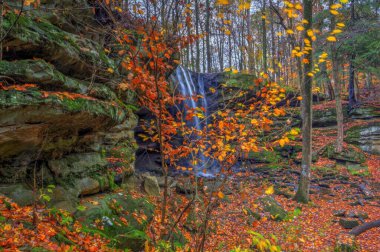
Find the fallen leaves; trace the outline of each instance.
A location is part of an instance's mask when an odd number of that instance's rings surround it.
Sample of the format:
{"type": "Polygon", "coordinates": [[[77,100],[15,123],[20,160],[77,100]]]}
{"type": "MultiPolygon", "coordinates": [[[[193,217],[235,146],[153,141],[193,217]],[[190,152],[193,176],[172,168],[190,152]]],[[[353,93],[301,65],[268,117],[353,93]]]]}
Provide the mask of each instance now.
{"type": "Polygon", "coordinates": [[[37,247],[52,251],[111,251],[107,247],[108,241],[102,238],[98,235],[93,236],[87,233],[81,232],[81,226],[77,221],[70,224],[64,224],[63,218],[70,217],[67,213],[62,212],[59,214],[55,214],[44,208],[38,208],[36,212],[37,218],[37,226],[33,228],[33,210],[31,206],[21,207],[16,204],[11,202],[7,197],[0,196],[0,247],[6,251],[18,251],[24,248],[30,248],[37,247]],[[56,235],[64,236],[70,244],[56,242],[56,235]]]}

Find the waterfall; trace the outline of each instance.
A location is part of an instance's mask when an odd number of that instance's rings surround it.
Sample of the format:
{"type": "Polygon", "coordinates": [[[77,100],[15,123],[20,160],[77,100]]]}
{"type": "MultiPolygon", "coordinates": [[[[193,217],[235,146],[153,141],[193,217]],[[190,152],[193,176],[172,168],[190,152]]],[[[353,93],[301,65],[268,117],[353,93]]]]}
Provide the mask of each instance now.
{"type": "MultiPolygon", "coordinates": [[[[204,118],[194,117],[194,119],[186,122],[187,126],[190,128],[194,128],[197,130],[203,130],[207,138],[207,124],[209,112],[208,105],[207,97],[206,96],[205,79],[203,75],[199,73],[192,72],[182,66],[178,66],[174,73],[171,76],[171,80],[174,85],[174,87],[182,96],[187,98],[178,107],[183,111],[183,115],[187,115],[185,110],[187,107],[194,110],[197,108],[204,108],[204,118]],[[194,99],[197,95],[198,99],[194,99]]],[[[198,162],[197,165],[191,165],[189,161],[191,158],[185,162],[187,166],[191,166],[198,176],[202,176],[207,177],[213,176],[212,165],[213,167],[213,161],[210,160],[202,154],[202,151],[199,151],[197,155],[198,162]]]]}

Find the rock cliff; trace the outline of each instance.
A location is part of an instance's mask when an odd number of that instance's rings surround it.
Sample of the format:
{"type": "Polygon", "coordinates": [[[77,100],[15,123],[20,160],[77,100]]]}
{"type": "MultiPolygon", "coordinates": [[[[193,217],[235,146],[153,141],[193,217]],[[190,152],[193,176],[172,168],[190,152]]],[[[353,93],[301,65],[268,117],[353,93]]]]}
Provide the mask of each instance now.
{"type": "MultiPolygon", "coordinates": [[[[3,59],[0,63],[0,193],[9,194],[9,184],[19,183],[30,185],[36,176],[39,185],[55,184],[63,188],[67,188],[74,197],[98,192],[113,183],[114,176],[110,172],[114,166],[123,166],[128,174],[134,172],[134,155],[136,148],[133,131],[137,122],[137,118],[131,109],[134,98],[132,94],[119,94],[116,88],[121,77],[116,59],[105,48],[107,38],[95,29],[103,24],[92,11],[91,1],[77,0],[54,1],[44,0],[36,10],[32,6],[24,7],[24,12],[20,15],[11,8],[16,7],[14,1],[6,1],[7,12],[2,23],[2,28],[6,36],[2,42],[3,59]],[[123,156],[123,163],[110,163],[108,159],[123,156]]],[[[29,190],[24,185],[22,190],[29,190]]]]}

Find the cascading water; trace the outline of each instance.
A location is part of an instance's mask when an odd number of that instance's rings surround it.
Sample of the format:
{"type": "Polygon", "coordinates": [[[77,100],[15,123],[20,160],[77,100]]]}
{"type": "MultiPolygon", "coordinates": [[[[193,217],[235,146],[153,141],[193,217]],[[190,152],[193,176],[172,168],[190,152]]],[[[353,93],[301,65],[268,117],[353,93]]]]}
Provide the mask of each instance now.
{"type": "MultiPolygon", "coordinates": [[[[207,127],[208,116],[210,112],[208,106],[209,102],[206,95],[205,79],[203,74],[192,72],[182,66],[178,66],[175,72],[171,76],[171,81],[173,82],[174,86],[182,96],[186,98],[183,102],[179,107],[182,111],[185,116],[186,114],[186,109],[190,109],[195,111],[201,108],[205,108],[203,110],[204,118],[200,119],[200,118],[196,116],[191,120],[186,121],[187,127],[195,129],[201,131],[203,130],[205,137],[207,137],[207,127]]],[[[213,176],[215,168],[214,162],[203,155],[201,151],[199,151],[196,158],[200,161],[196,165],[192,165],[198,176],[210,177],[213,176]]],[[[187,160],[187,166],[191,163],[187,160]]],[[[196,136],[190,136],[191,138],[196,136]]]]}

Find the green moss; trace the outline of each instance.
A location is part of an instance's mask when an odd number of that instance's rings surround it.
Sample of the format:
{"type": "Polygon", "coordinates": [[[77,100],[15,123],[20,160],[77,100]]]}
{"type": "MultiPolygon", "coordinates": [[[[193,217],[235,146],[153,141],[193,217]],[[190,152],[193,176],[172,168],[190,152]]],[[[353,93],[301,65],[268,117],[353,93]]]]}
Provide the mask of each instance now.
{"type": "Polygon", "coordinates": [[[249,152],[248,157],[248,159],[250,159],[258,163],[276,163],[280,162],[281,158],[276,151],[262,151],[260,152],[249,152]]]}
{"type": "Polygon", "coordinates": [[[77,213],[77,218],[83,218],[84,230],[91,233],[96,233],[111,240],[110,246],[113,247],[126,249],[127,248],[137,251],[143,248],[144,242],[149,238],[145,233],[148,224],[152,219],[154,211],[154,205],[144,198],[135,199],[129,195],[110,195],[103,199],[99,200],[99,205],[83,212],[77,213]],[[97,220],[104,220],[104,228],[101,230],[94,228],[93,223],[97,220]]]}
{"type": "Polygon", "coordinates": [[[225,74],[224,72],[225,78],[225,84],[227,84],[228,85],[226,86],[235,87],[246,89],[255,85],[254,81],[256,78],[254,75],[241,73],[237,73],[235,74],[231,72],[226,72],[225,74]]]}
{"type": "MultiPolygon", "coordinates": [[[[89,91],[88,87],[91,86],[89,82],[79,80],[66,76],[60,72],[52,65],[43,60],[19,60],[15,61],[0,61],[0,73],[7,76],[11,77],[20,82],[35,83],[39,85],[47,87],[47,90],[58,90],[74,92],[83,94],[89,91]]],[[[93,96],[109,100],[114,100],[117,96],[107,87],[100,84],[94,84],[91,89],[91,93],[93,96]]]]}
{"type": "Polygon", "coordinates": [[[338,153],[335,151],[335,147],[334,144],[330,144],[325,147],[324,148],[321,154],[324,157],[326,157],[330,159],[335,159],[335,160],[348,162],[355,163],[364,163],[366,159],[366,157],[364,153],[363,152],[353,148],[352,146],[348,146],[347,148],[344,148],[342,152],[338,153]]]}
{"type": "Polygon", "coordinates": [[[0,94],[0,107],[5,107],[3,108],[11,107],[27,105],[33,106],[44,105],[50,104],[52,106],[56,106],[69,112],[86,112],[98,116],[102,116],[110,118],[117,123],[122,123],[126,119],[132,116],[132,112],[128,110],[97,100],[92,100],[80,98],[71,99],[67,98],[61,98],[55,95],[51,95],[46,98],[42,97],[41,93],[35,90],[20,91],[12,90],[6,91],[1,89],[0,94]]]}
{"type": "MultiPolygon", "coordinates": [[[[26,43],[46,48],[47,50],[62,51],[61,53],[66,54],[72,58],[80,57],[85,61],[89,62],[95,65],[103,65],[105,69],[110,68],[115,70],[114,74],[118,74],[118,72],[114,61],[107,56],[101,46],[93,41],[81,37],[64,31],[52,24],[48,21],[39,16],[34,16],[32,12],[27,15],[21,15],[16,24],[10,32],[8,40],[16,39],[21,44],[26,43]]],[[[3,29],[8,30],[17,18],[15,13],[9,12],[4,18],[3,29]]]]}

